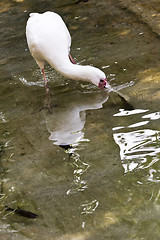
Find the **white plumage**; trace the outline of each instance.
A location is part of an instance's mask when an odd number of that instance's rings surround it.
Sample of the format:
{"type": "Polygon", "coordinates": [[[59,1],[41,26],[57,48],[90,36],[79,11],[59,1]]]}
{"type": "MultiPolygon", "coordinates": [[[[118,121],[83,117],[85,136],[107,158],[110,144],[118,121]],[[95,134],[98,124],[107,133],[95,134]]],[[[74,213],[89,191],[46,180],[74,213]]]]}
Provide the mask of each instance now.
{"type": "Polygon", "coordinates": [[[90,82],[104,90],[107,83],[106,78],[104,72],[97,68],[90,66],[84,66],[75,64],[70,54],[71,39],[70,34],[64,22],[61,17],[57,14],[53,12],[46,12],[42,14],[36,13],[31,13],[29,18],[27,22],[26,31],[27,42],[31,53],[34,58],[42,71],[44,78],[45,82],[45,86],[47,86],[47,82],[44,71],[44,64],[46,60],[50,65],[64,76],[71,79],[86,81],[90,82]]]}

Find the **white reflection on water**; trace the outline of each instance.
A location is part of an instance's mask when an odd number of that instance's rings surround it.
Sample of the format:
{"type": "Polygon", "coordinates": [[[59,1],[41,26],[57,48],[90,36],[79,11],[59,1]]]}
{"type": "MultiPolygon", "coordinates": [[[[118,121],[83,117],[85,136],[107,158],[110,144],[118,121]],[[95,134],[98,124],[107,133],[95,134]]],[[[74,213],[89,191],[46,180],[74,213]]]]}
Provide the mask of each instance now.
{"type": "Polygon", "coordinates": [[[66,144],[73,144],[77,143],[81,141],[89,141],[86,139],[84,139],[84,134],[83,129],[85,124],[86,118],[86,110],[93,109],[97,109],[102,108],[103,103],[107,101],[108,97],[107,93],[105,91],[104,93],[100,92],[96,93],[92,93],[78,93],[64,94],[63,96],[59,96],[58,102],[58,106],[53,109],[53,114],[51,115],[46,115],[45,118],[47,128],[50,134],[49,140],[50,139],[55,145],[66,144]]]}
{"type": "MultiPolygon", "coordinates": [[[[123,162],[123,166],[125,170],[125,172],[130,171],[131,171],[138,166],[140,168],[144,167],[143,165],[147,160],[147,156],[156,157],[159,152],[160,154],[160,148],[159,144],[157,144],[160,137],[159,131],[152,130],[148,129],[143,129],[145,130],[140,130],[124,133],[117,133],[113,134],[113,135],[115,142],[119,145],[120,149],[120,155],[121,159],[123,162]]],[[[152,164],[156,161],[154,157],[152,163],[152,164]]],[[[157,162],[159,159],[158,157],[157,162]]],[[[150,165],[151,164],[147,165],[150,166],[150,165]]]]}
{"type": "MultiPolygon", "coordinates": [[[[143,129],[143,126],[148,124],[151,122],[149,121],[141,121],[122,128],[120,127],[116,128],[112,128],[115,133],[113,135],[115,142],[119,145],[120,149],[120,157],[122,161],[122,165],[124,169],[125,173],[126,173],[133,170],[134,169],[140,169],[149,168],[158,161],[160,160],[160,155],[159,157],[160,149],[160,143],[159,145],[160,137],[160,131],[147,128],[143,129]],[[132,128],[136,128],[136,130],[132,131],[128,130],[132,128]],[[122,130],[123,128],[123,133],[122,130]]],[[[120,113],[115,114],[114,116],[126,116],[134,114],[141,113],[141,114],[149,110],[143,110],[137,109],[139,110],[126,111],[122,111],[121,109],[120,113]]],[[[160,179],[160,176],[156,177],[156,180],[153,180],[153,174],[155,177],[157,173],[160,174],[159,170],[157,170],[153,169],[149,170],[149,180],[156,181],[160,179]]],[[[152,120],[157,120],[158,118],[157,119],[158,114],[157,113],[152,113],[141,117],[144,118],[149,118],[152,120]]],[[[133,122],[138,117],[139,120],[139,116],[134,115],[136,116],[133,118],[133,122]]]]}
{"type": "Polygon", "coordinates": [[[73,194],[77,192],[81,192],[88,188],[87,181],[83,179],[83,174],[87,171],[90,166],[88,163],[81,161],[80,156],[77,152],[72,149],[72,154],[73,162],[71,164],[74,169],[73,174],[73,180],[71,184],[71,188],[65,193],[68,195],[73,194]]]}
{"type": "Polygon", "coordinates": [[[145,125],[149,123],[149,121],[143,121],[133,124],[129,125],[128,128],[140,127],[141,126],[145,125]]]}
{"type": "Polygon", "coordinates": [[[149,171],[149,175],[148,180],[152,182],[160,182],[160,170],[150,169],[149,171]]]}
{"type": "Polygon", "coordinates": [[[90,214],[92,214],[97,208],[99,204],[99,203],[96,199],[94,200],[93,201],[84,203],[81,205],[82,209],[81,214],[87,214],[85,215],[90,214]]]}
{"type": "Polygon", "coordinates": [[[143,116],[142,118],[149,118],[151,120],[156,120],[160,119],[160,112],[156,112],[154,113],[148,114],[143,116]]]}
{"type": "Polygon", "coordinates": [[[112,116],[120,116],[120,117],[124,116],[128,116],[142,113],[149,111],[147,110],[140,109],[128,110],[120,109],[120,112],[117,113],[112,116]]]}
{"type": "Polygon", "coordinates": [[[0,123],[6,123],[7,121],[5,118],[5,116],[3,112],[0,112],[0,123]]]}
{"type": "Polygon", "coordinates": [[[20,83],[21,81],[24,85],[31,86],[35,86],[44,87],[44,83],[43,80],[34,82],[32,81],[26,81],[28,80],[23,77],[19,77],[20,83]]]}

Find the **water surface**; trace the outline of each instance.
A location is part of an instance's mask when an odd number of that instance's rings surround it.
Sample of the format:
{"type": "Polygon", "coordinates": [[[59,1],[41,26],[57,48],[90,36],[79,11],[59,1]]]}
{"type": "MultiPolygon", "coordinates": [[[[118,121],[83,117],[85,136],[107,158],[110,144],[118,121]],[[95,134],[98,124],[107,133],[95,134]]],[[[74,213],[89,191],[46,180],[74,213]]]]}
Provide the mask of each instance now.
{"type": "Polygon", "coordinates": [[[147,26],[139,21],[134,15],[119,7],[116,1],[89,1],[85,3],[75,4],[69,0],[64,3],[60,1],[41,1],[41,5],[35,1],[2,1],[0,21],[1,25],[0,90],[0,178],[1,219],[0,232],[1,239],[90,239],[129,239],[159,239],[160,235],[159,225],[160,221],[160,191],[159,187],[160,175],[160,142],[159,84],[159,39],[147,26]],[[46,64],[46,74],[49,81],[53,111],[51,116],[46,110],[38,111],[46,102],[42,76],[35,62],[28,50],[25,37],[25,25],[29,13],[35,11],[43,12],[47,10],[53,10],[62,15],[70,30],[72,37],[72,54],[78,64],[92,64],[102,69],[106,74],[110,84],[131,97],[135,110],[127,110],[116,94],[109,96],[89,84],[80,83],[64,78],[54,71],[50,66],[46,64]],[[5,205],[15,208],[19,207],[40,215],[35,221],[5,211],[5,205]],[[66,150],[60,148],[58,144],[70,144],[73,148],[66,150]]]}

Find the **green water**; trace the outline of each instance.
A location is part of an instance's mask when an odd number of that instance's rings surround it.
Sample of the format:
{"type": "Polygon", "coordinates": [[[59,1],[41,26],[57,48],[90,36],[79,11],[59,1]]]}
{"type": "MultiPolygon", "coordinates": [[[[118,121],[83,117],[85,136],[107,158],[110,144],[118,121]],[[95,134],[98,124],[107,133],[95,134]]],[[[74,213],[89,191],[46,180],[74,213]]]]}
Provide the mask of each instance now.
{"type": "Polygon", "coordinates": [[[20,2],[3,0],[0,7],[0,46],[0,173],[0,239],[16,239],[95,240],[115,240],[120,239],[125,240],[160,239],[160,233],[160,133],[159,90],[159,80],[158,76],[160,59],[159,52],[159,39],[150,29],[127,10],[121,9],[116,1],[91,1],[74,5],[74,1],[24,1],[20,2]],[[43,79],[38,67],[28,51],[25,36],[25,25],[30,12],[42,12],[48,10],[53,10],[63,16],[72,36],[72,47],[71,52],[76,61],[81,64],[92,64],[100,68],[106,73],[109,83],[117,89],[131,97],[135,110],[125,110],[122,102],[115,94],[109,97],[103,92],[90,85],[65,79],[53,70],[50,66],[46,65],[46,72],[50,87],[53,115],[49,114],[46,110],[38,111],[45,103],[45,91],[43,87],[43,79]],[[19,207],[40,215],[37,219],[33,220],[5,211],[5,205],[15,208],[19,207]],[[63,143],[72,145],[72,149],[66,151],[58,146],[63,143]],[[152,85],[148,79],[152,79],[152,85]]]}

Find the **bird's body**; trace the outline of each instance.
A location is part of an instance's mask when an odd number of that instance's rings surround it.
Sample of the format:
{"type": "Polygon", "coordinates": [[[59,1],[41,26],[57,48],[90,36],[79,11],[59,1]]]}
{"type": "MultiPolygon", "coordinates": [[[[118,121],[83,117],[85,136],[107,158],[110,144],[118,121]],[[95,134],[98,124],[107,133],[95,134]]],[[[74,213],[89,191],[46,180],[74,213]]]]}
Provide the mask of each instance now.
{"type": "Polygon", "coordinates": [[[71,63],[70,55],[71,37],[69,32],[64,22],[61,17],[57,14],[53,12],[46,12],[42,14],[36,13],[31,13],[26,26],[26,32],[27,42],[31,53],[34,58],[42,71],[44,70],[44,66],[45,60],[56,70],[66,77],[72,79],[85,81],[92,82],[93,84],[103,89],[106,84],[106,77],[103,71],[97,68],[90,66],[84,66],[71,63]]]}
{"type": "Polygon", "coordinates": [[[67,63],[69,59],[68,60],[68,55],[70,51],[71,39],[70,35],[67,28],[65,24],[59,15],[55,13],[49,12],[47,12],[43,14],[34,13],[30,14],[30,17],[27,23],[26,32],[28,45],[31,52],[33,56],[36,60],[38,64],[41,69],[44,68],[44,62],[45,60],[49,63],[58,71],[59,71],[63,68],[62,61],[62,55],[63,57],[63,61],[67,63]]]}

